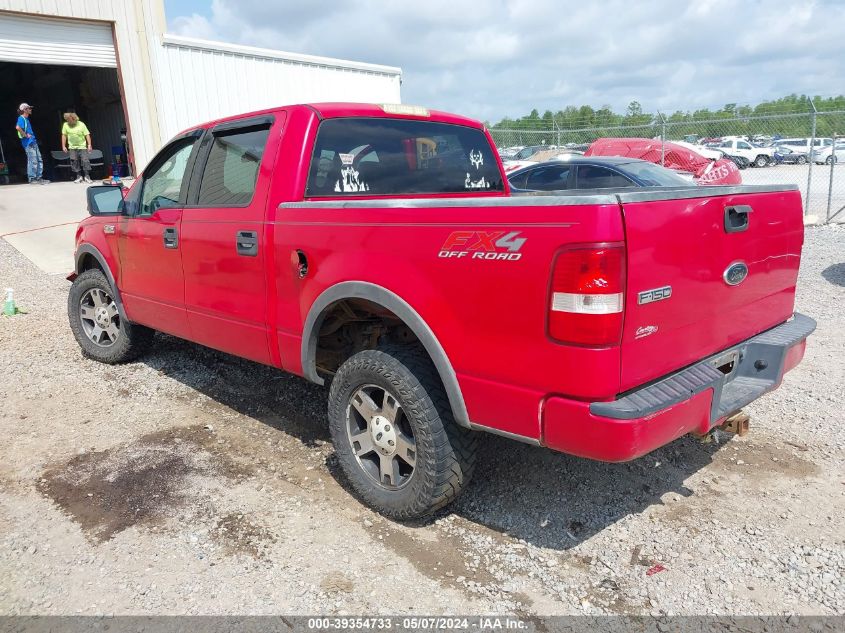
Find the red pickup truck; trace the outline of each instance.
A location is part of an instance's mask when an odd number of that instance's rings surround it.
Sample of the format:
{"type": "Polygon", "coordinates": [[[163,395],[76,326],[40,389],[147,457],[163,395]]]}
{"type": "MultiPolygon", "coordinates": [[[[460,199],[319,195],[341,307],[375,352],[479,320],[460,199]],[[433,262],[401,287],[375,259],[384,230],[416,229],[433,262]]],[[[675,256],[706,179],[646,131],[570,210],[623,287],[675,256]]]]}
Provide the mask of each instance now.
{"type": "Polygon", "coordinates": [[[562,452],[605,461],[632,460],[687,433],[705,433],[781,382],[784,374],[801,361],[814,320],[792,312],[803,237],[801,200],[795,187],[706,187],[600,190],[547,195],[511,195],[491,136],[478,121],[416,107],[349,104],[317,104],[283,107],[207,123],[178,135],[159,152],[128,192],[112,186],[88,189],[89,212],[76,233],[76,265],[68,305],[71,328],[86,356],[107,363],[127,362],[153,343],[154,329],[302,376],[320,385],[330,381],[328,419],[339,462],[353,489],[368,504],[390,517],[410,519],[446,505],[466,485],[474,466],[477,431],[488,431],[562,452]]]}

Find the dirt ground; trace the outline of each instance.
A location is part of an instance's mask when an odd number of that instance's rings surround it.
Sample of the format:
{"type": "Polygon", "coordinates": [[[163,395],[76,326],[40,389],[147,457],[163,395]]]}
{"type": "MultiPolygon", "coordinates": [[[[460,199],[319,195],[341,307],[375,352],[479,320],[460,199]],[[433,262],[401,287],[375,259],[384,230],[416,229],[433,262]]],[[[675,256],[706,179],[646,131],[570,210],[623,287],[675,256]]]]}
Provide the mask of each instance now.
{"type": "Polygon", "coordinates": [[[0,240],[0,283],[15,288],[19,303],[29,313],[0,320],[0,614],[600,614],[761,613],[842,614],[845,610],[845,432],[843,423],[845,372],[845,228],[825,227],[808,230],[798,307],[820,321],[803,364],[788,376],[780,389],[752,406],[752,433],[742,438],[722,434],[708,445],[686,437],[638,461],[616,465],[594,463],[491,436],[485,439],[475,481],[455,505],[427,521],[403,526],[373,513],[353,499],[337,471],[326,427],[326,390],[277,371],[159,334],[155,351],[141,361],[114,368],[83,359],[66,323],[68,281],[41,272],[0,240]]]}

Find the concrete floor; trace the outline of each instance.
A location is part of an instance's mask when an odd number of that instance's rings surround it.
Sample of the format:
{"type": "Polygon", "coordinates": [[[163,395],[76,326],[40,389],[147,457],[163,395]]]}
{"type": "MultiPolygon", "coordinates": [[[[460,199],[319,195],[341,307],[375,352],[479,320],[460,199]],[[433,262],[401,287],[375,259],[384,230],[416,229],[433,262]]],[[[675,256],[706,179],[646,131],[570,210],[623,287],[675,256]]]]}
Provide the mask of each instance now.
{"type": "Polygon", "coordinates": [[[86,186],[69,182],[60,182],[47,185],[33,185],[25,184],[0,186],[0,236],[45,272],[53,274],[68,274],[73,268],[74,237],[76,226],[80,220],[87,216],[86,203],[86,186]]]}

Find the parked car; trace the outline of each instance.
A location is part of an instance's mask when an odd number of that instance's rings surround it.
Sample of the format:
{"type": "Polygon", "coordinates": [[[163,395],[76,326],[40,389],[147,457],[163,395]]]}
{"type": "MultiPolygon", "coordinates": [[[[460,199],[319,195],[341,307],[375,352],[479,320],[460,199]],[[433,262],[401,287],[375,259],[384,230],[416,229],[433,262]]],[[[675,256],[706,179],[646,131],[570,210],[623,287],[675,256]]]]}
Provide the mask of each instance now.
{"type": "Polygon", "coordinates": [[[740,156],[748,160],[751,165],[758,167],[764,167],[774,163],[774,150],[770,148],[756,147],[747,141],[737,138],[726,138],[717,148],[732,156],[740,156]]]}
{"type": "Polygon", "coordinates": [[[742,170],[746,169],[751,165],[750,161],[746,158],[742,156],[733,155],[725,153],[723,155],[730,160],[736,165],[738,169],[742,170]]]}
{"type": "Polygon", "coordinates": [[[417,107],[335,103],[288,106],[240,115],[193,127],[166,143],[124,195],[119,187],[95,186],[87,190],[90,215],[77,228],[68,305],[69,325],[85,356],[107,364],[128,361],[157,345],[154,329],[328,385],[328,424],[338,466],[356,495],[385,516],[408,520],[447,505],[465,487],[474,469],[478,432],[486,431],[550,449],[610,462],[635,459],[687,433],[704,433],[735,420],[739,409],[777,387],[802,358],[814,321],[793,312],[803,236],[802,201],[795,186],[677,187],[512,197],[490,135],[481,122],[417,107]]]}
{"type": "Polygon", "coordinates": [[[508,174],[508,180],[513,192],[583,189],[623,188],[663,186],[689,186],[692,182],[692,174],[687,179],[674,171],[646,161],[631,158],[613,157],[591,157],[573,156],[565,160],[549,161],[522,168],[508,174]]]}
{"type": "Polygon", "coordinates": [[[546,158],[539,158],[535,155],[542,152],[548,152],[550,148],[545,145],[536,145],[534,146],[527,146],[517,152],[509,159],[503,159],[503,165],[506,173],[513,171],[525,166],[535,164],[546,158]]]}
{"type": "Polygon", "coordinates": [[[586,156],[619,156],[640,159],[681,172],[693,174],[696,183],[709,185],[726,184],[740,184],[742,179],[736,164],[727,157],[714,161],[687,147],[670,142],[662,142],[658,139],[630,138],[599,138],[587,149],[586,156]]]}
{"type": "Polygon", "coordinates": [[[573,150],[562,148],[547,148],[539,151],[533,154],[530,160],[522,161],[508,161],[506,164],[506,169],[511,172],[510,165],[518,165],[521,167],[533,164],[546,162],[552,160],[565,160],[572,156],[578,156],[583,155],[582,151],[573,150]]]}
{"type": "Polygon", "coordinates": [[[540,151],[548,149],[545,145],[536,145],[532,146],[527,146],[517,152],[513,156],[511,160],[518,161],[526,160],[530,159],[533,155],[540,151]]]}
{"type": "Polygon", "coordinates": [[[684,141],[670,141],[673,143],[696,152],[701,155],[712,160],[718,160],[724,157],[724,152],[717,149],[712,149],[691,143],[684,141]]]}
{"type": "Polygon", "coordinates": [[[520,146],[515,146],[517,147],[498,148],[499,154],[502,160],[508,160],[512,159],[524,147],[520,146]]]}
{"type": "Polygon", "coordinates": [[[798,164],[802,165],[807,163],[808,159],[807,152],[797,147],[791,147],[784,145],[778,145],[774,147],[774,158],[776,163],[794,164],[798,164]]]}
{"type": "Polygon", "coordinates": [[[833,145],[833,138],[821,137],[819,138],[789,138],[778,141],[778,145],[782,146],[786,146],[791,149],[803,152],[808,156],[811,151],[833,145]]]}
{"type": "Polygon", "coordinates": [[[841,161],[845,161],[845,141],[842,142],[838,141],[833,145],[814,150],[811,154],[812,160],[817,164],[826,164],[837,163],[841,161]]]}

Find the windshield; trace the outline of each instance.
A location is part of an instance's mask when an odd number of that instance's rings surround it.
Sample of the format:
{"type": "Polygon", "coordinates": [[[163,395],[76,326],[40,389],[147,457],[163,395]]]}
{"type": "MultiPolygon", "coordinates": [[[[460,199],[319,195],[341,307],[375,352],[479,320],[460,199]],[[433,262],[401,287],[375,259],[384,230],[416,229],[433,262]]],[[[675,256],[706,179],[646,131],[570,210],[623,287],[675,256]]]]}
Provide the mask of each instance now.
{"type": "Polygon", "coordinates": [[[644,161],[639,161],[617,165],[621,170],[632,175],[644,183],[645,186],[689,186],[690,182],[686,178],[667,168],[644,161]]]}

